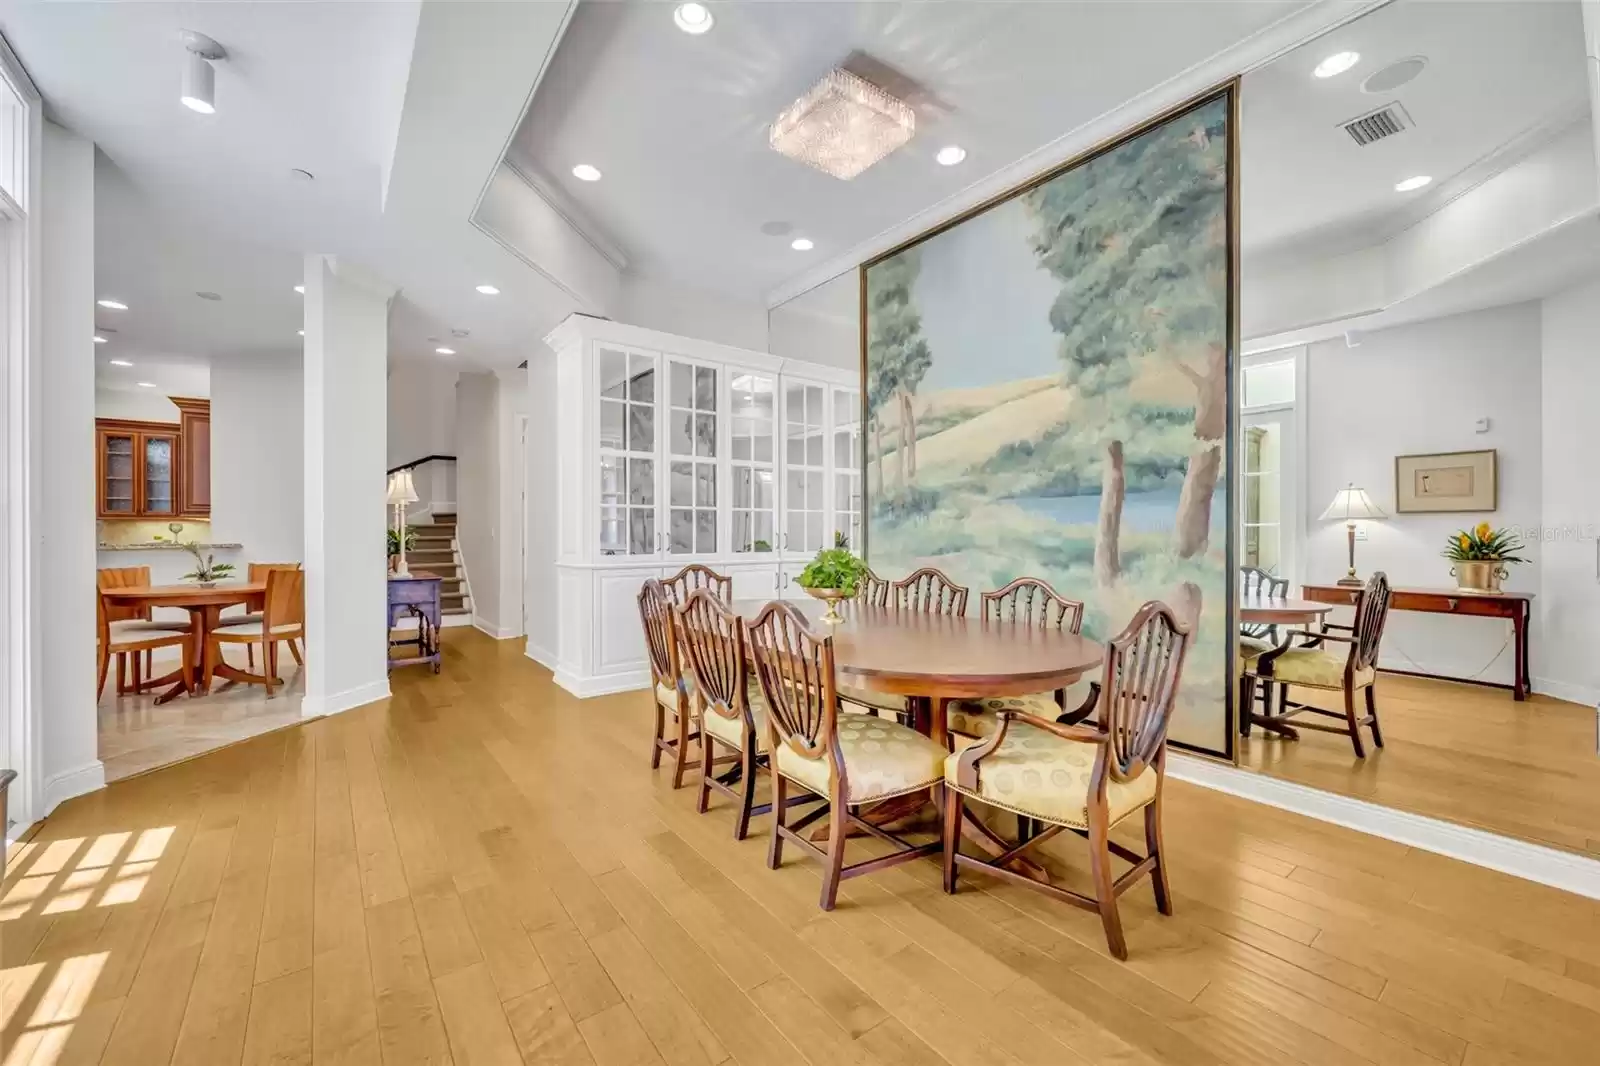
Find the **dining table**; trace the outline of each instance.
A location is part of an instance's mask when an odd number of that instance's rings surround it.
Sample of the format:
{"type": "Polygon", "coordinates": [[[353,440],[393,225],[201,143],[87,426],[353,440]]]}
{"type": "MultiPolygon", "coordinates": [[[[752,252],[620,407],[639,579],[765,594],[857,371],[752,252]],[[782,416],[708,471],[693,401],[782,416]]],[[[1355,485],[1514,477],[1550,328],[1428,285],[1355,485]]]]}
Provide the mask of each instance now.
{"type": "MultiPolygon", "coordinates": [[[[163,607],[186,609],[191,617],[191,645],[186,653],[197,668],[191,672],[192,694],[208,692],[213,676],[240,682],[251,681],[250,675],[230,665],[219,657],[213,663],[206,654],[207,635],[217,624],[222,610],[233,605],[243,605],[247,611],[259,611],[265,605],[266,581],[220,582],[208,587],[196,584],[144,585],[101,589],[106,605],[145,609],[163,607]]],[[[168,702],[187,691],[181,669],[146,682],[149,687],[171,686],[156,698],[158,705],[168,702]]]]}
{"type": "MultiPolygon", "coordinates": [[[[1246,591],[1241,593],[1238,601],[1240,622],[1244,624],[1272,625],[1280,635],[1276,645],[1277,650],[1287,648],[1294,635],[1293,626],[1320,624],[1331,611],[1334,605],[1311,600],[1261,595],[1257,592],[1246,591]]],[[[1253,704],[1242,708],[1239,718],[1240,734],[1249,735],[1252,725],[1259,725],[1270,731],[1297,738],[1298,734],[1290,727],[1271,716],[1257,713],[1253,704]]],[[[1266,699],[1270,701],[1270,689],[1266,689],[1266,699]]]]}
{"type": "MultiPolygon", "coordinates": [[[[949,747],[948,712],[951,701],[1050,692],[1067,688],[1101,666],[1104,645],[1061,627],[1045,627],[1022,622],[920,612],[846,601],[838,605],[842,620],[831,625],[822,621],[827,606],[816,600],[789,601],[805,615],[813,632],[832,636],[838,685],[907,697],[926,713],[918,715],[918,728],[941,746],[949,747]]],[[[860,812],[863,820],[882,826],[918,815],[931,802],[928,792],[891,798],[860,812]]],[[[991,855],[1000,855],[1014,848],[966,810],[962,834],[991,855]]],[[[752,621],[770,600],[734,600],[732,610],[752,621]]],[[[1040,879],[1044,872],[1025,859],[1016,864],[1040,879]]],[[[817,831],[826,838],[826,824],[817,831]]]]}

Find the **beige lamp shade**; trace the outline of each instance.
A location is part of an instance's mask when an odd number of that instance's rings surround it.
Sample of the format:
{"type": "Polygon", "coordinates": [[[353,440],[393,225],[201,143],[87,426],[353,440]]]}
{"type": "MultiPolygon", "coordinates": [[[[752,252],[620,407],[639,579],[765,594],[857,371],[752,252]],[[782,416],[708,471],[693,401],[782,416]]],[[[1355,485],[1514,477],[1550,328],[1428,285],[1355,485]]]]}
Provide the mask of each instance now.
{"type": "Polygon", "coordinates": [[[1386,512],[1379,508],[1363,488],[1357,487],[1352,483],[1345,488],[1337,491],[1333,500],[1320,516],[1320,520],[1353,521],[1388,518],[1386,512]]]}
{"type": "Polygon", "coordinates": [[[388,485],[387,503],[391,506],[399,506],[419,501],[419,497],[415,490],[410,470],[401,470],[391,476],[388,485]]]}

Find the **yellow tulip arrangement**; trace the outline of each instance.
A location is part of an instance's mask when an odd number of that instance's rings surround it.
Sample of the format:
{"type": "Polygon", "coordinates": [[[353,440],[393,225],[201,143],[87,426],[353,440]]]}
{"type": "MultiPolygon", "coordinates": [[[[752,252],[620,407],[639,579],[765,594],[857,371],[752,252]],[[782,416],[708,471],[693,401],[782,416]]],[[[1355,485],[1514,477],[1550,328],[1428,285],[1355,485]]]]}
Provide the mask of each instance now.
{"type": "Polygon", "coordinates": [[[1448,538],[1446,549],[1441,553],[1447,558],[1458,561],[1495,561],[1505,563],[1518,563],[1527,561],[1516,554],[1525,547],[1517,536],[1508,529],[1494,529],[1486,522],[1481,522],[1473,528],[1459,531],[1448,538]]]}

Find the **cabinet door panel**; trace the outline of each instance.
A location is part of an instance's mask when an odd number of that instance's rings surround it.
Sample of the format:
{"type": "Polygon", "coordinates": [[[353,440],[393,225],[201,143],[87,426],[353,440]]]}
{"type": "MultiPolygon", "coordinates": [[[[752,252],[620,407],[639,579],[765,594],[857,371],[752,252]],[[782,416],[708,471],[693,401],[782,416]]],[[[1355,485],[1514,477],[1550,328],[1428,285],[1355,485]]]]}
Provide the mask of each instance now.
{"type": "Polygon", "coordinates": [[[177,513],[177,439],[174,435],[145,434],[141,442],[143,497],[143,513],[153,515],[168,515],[177,513]]]}
{"type": "Polygon", "coordinates": [[[813,553],[823,547],[823,529],[827,503],[822,484],[826,473],[826,451],[825,386],[798,379],[783,378],[783,438],[784,442],[783,549],[788,552],[813,553]]]}
{"type": "Polygon", "coordinates": [[[598,418],[598,546],[600,556],[655,556],[661,551],[660,505],[657,485],[663,475],[659,455],[658,360],[655,354],[599,344],[596,359],[598,418]]]}
{"type": "Polygon", "coordinates": [[[138,439],[137,435],[102,431],[99,435],[100,447],[99,463],[101,475],[99,490],[100,504],[99,509],[102,514],[131,515],[137,513],[135,452],[138,439]]]}
{"type": "Polygon", "coordinates": [[[833,487],[832,512],[832,533],[834,538],[843,538],[846,545],[859,554],[863,549],[861,524],[862,516],[862,440],[860,430],[860,393],[856,390],[836,387],[832,390],[831,427],[832,436],[831,473],[833,487]]]}
{"type": "Polygon", "coordinates": [[[717,552],[720,369],[667,355],[667,514],[666,552],[673,556],[707,555],[717,552]]]}
{"type": "Polygon", "coordinates": [[[777,429],[775,402],[776,380],[774,376],[733,368],[730,372],[729,436],[728,441],[731,499],[729,506],[732,553],[770,554],[777,547],[775,529],[777,470],[774,445],[777,429]]]}

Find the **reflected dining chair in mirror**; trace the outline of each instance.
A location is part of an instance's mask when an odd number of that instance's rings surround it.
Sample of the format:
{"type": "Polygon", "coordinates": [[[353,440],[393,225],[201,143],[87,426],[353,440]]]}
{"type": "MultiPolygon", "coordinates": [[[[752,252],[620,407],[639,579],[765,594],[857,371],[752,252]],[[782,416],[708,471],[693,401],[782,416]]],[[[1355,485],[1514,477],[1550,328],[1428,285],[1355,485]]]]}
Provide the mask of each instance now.
{"type": "MultiPolygon", "coordinates": [[[[1250,658],[1277,646],[1281,639],[1278,626],[1270,623],[1241,623],[1239,670],[1241,682],[1240,691],[1241,702],[1246,699],[1243,686],[1244,669],[1250,658]]],[[[1289,584],[1287,578],[1273,576],[1261,568],[1245,566],[1240,568],[1241,591],[1247,596],[1266,598],[1283,598],[1287,596],[1289,584]]],[[[1263,701],[1265,710],[1270,710],[1273,693],[1273,683],[1264,681],[1260,685],[1260,697],[1263,701]]],[[[1250,706],[1242,702],[1241,706],[1250,706]]]]}
{"type": "Polygon", "coordinates": [[[905,578],[890,583],[889,598],[890,604],[897,609],[933,614],[964,615],[970,590],[954,583],[938,568],[927,567],[915,571],[905,578]]]}
{"type": "Polygon", "coordinates": [[[887,607],[890,583],[877,575],[867,566],[858,585],[855,601],[873,607],[882,608],[887,607]]]}
{"type": "Polygon", "coordinates": [[[140,692],[154,679],[153,651],[166,647],[178,647],[181,651],[181,669],[186,689],[193,686],[192,631],[190,623],[184,620],[152,620],[150,610],[108,605],[103,594],[108,589],[141,587],[150,585],[149,567],[102,568],[97,571],[96,613],[97,617],[97,698],[104,688],[111,658],[115,656],[117,663],[117,693],[140,692]]]}
{"type": "MultiPolygon", "coordinates": [[[[913,714],[906,697],[865,688],[841,684],[838,691],[841,699],[849,705],[846,710],[862,710],[870,714],[880,711],[892,714],[903,724],[910,724],[913,714]]],[[[883,609],[888,606],[891,583],[876,574],[868,567],[857,587],[855,602],[871,607],[883,609]]]]}
{"type": "Polygon", "coordinates": [[[675,608],[686,604],[692,591],[703,588],[709,589],[724,603],[732,603],[732,580],[730,576],[721,574],[702,564],[688,564],[672,577],[662,579],[661,583],[669,598],[670,602],[675,608]]]}
{"type": "Polygon", "coordinates": [[[943,814],[944,891],[956,892],[958,868],[965,865],[1099,914],[1110,950],[1120,960],[1128,957],[1116,900],[1125,890],[1146,874],[1151,875],[1158,911],[1170,916],[1172,905],[1161,835],[1161,805],[1169,724],[1189,643],[1189,628],[1165,603],[1146,602],[1118,636],[1107,642],[1097,722],[1068,725],[1021,711],[998,711],[999,727],[989,738],[945,759],[946,801],[943,814]],[[1087,839],[1094,892],[1093,897],[1032,878],[1003,865],[1067,830],[1087,839]],[[959,853],[963,809],[968,801],[1013,812],[1022,826],[1047,825],[1041,832],[1019,831],[1019,841],[992,861],[959,853]],[[1147,854],[1141,855],[1109,837],[1113,826],[1142,810],[1147,854]],[[1113,877],[1112,856],[1133,864],[1122,875],[1113,877]]]}
{"type": "Polygon", "coordinates": [[[768,748],[766,704],[758,689],[753,693],[747,663],[745,636],[741,620],[710,588],[692,590],[683,606],[673,609],[683,663],[693,681],[700,731],[701,753],[701,780],[696,810],[706,814],[712,789],[728,796],[739,804],[733,832],[736,839],[744,840],[752,816],[767,813],[770,806],[754,804],[758,768],[766,765],[768,748]],[[715,775],[718,766],[738,765],[737,787],[715,775]]]}
{"type": "Polygon", "coordinates": [[[1355,605],[1352,626],[1324,623],[1319,633],[1291,633],[1288,645],[1245,657],[1241,685],[1242,706],[1250,708],[1255,684],[1275,683],[1281,686],[1278,714],[1254,720],[1267,730],[1298,740],[1297,728],[1348,735],[1357,758],[1366,757],[1360,727],[1369,727],[1375,746],[1384,747],[1375,698],[1376,665],[1392,593],[1384,572],[1374,572],[1361,591],[1355,605]],[[1342,695],[1343,712],[1288,699],[1291,685],[1342,695]],[[1341,720],[1340,726],[1299,720],[1292,728],[1287,721],[1307,714],[1341,720]],[[1364,697],[1365,713],[1358,716],[1355,703],[1358,692],[1364,697]]]}
{"type": "Polygon", "coordinates": [[[287,641],[297,662],[302,662],[291,642],[304,637],[304,570],[277,568],[266,571],[263,609],[258,620],[222,620],[206,634],[207,645],[202,666],[203,678],[210,679],[212,664],[222,660],[222,644],[257,644],[261,646],[263,672],[259,675],[247,675],[249,683],[264,685],[268,699],[281,682],[278,676],[278,646],[287,641]]]}
{"type": "Polygon", "coordinates": [[[700,739],[695,720],[692,678],[683,672],[671,598],[662,582],[654,578],[644,581],[637,598],[650,666],[655,713],[655,727],[651,756],[651,769],[659,768],[663,752],[674,759],[672,788],[681,788],[687,767],[690,745],[700,739]]]}
{"type": "Polygon", "coordinates": [[[939,852],[939,842],[916,845],[858,817],[861,806],[921,790],[942,791],[944,748],[911,728],[869,715],[840,713],[837,695],[833,638],[811,632],[803,615],[791,602],[772,602],[746,624],[746,635],[760,688],[766,702],[773,797],[769,868],[780,867],[784,843],[790,842],[825,865],[820,902],[823,910],[833,910],[840,881],[939,852]],[[845,866],[845,844],[853,829],[869,833],[893,846],[894,851],[845,866]],[[829,818],[826,852],[800,831],[825,815],[829,818]],[[791,823],[786,822],[789,805],[820,804],[791,823]],[[810,793],[791,804],[789,790],[791,783],[810,793]]]}
{"type": "MultiPolygon", "coordinates": [[[[265,581],[267,572],[273,569],[287,569],[300,570],[302,567],[300,562],[250,562],[247,567],[247,581],[252,584],[265,581]]],[[[229,622],[261,621],[261,612],[242,611],[237,614],[222,614],[222,621],[229,622]]],[[[297,664],[303,665],[303,655],[296,639],[287,642],[292,656],[297,664]]],[[[247,663],[250,668],[254,668],[254,644],[246,644],[247,663]]]]}
{"type": "MultiPolygon", "coordinates": [[[[1075,634],[1081,631],[1085,604],[1062,596],[1046,581],[1031,577],[1019,577],[998,590],[981,593],[980,600],[985,625],[1002,622],[1040,629],[1062,629],[1075,634]]],[[[1065,689],[1017,696],[954,701],[948,705],[948,730],[964,736],[982,738],[991,735],[998,726],[997,712],[1006,709],[1018,710],[1068,724],[1084,720],[1093,710],[1099,694],[1099,683],[1091,683],[1087,699],[1070,713],[1065,706],[1065,689]]]]}

